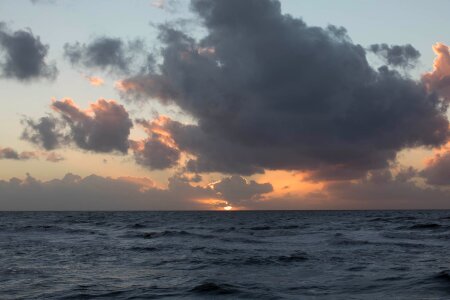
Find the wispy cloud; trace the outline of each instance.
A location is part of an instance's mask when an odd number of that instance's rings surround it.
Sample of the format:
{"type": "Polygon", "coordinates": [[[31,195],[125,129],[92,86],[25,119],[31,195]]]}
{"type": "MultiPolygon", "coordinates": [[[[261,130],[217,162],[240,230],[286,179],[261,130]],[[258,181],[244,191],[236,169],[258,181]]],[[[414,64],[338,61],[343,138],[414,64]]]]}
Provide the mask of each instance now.
{"type": "Polygon", "coordinates": [[[92,86],[100,86],[104,85],[104,81],[101,77],[95,76],[85,76],[85,77],[89,82],[92,86]]]}

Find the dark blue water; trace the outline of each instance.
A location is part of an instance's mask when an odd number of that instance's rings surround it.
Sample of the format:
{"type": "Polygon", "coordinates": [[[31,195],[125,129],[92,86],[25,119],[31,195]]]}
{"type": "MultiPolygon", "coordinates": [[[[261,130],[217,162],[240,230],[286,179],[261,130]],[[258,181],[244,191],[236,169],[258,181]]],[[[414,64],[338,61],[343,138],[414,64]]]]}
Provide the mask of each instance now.
{"type": "Polygon", "coordinates": [[[373,211],[369,212],[135,212],[113,213],[109,212],[73,213],[0,213],[0,298],[7,299],[221,299],[450,299],[450,211],[413,211],[393,212],[373,211]]]}

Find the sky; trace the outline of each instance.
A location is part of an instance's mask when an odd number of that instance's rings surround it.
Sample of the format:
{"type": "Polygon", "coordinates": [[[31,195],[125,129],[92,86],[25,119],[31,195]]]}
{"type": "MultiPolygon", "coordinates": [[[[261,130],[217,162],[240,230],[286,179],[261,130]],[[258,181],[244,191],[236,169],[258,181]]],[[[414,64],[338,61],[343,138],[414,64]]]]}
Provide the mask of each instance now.
{"type": "Polygon", "coordinates": [[[448,104],[450,100],[450,69],[448,1],[434,1],[433,5],[420,1],[378,1],[216,0],[124,0],[120,1],[20,0],[0,0],[0,120],[0,210],[220,210],[263,209],[450,209],[450,137],[448,104]]]}

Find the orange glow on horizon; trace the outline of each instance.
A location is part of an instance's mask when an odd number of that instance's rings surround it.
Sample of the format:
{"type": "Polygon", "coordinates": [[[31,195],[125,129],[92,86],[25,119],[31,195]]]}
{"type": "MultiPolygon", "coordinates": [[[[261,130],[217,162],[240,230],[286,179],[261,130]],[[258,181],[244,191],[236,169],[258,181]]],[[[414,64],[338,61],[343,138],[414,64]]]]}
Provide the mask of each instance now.
{"type": "Polygon", "coordinates": [[[208,198],[204,199],[196,199],[196,202],[200,203],[208,207],[209,209],[219,211],[224,211],[234,210],[245,209],[244,207],[240,207],[242,208],[231,206],[226,200],[215,198],[208,198]]]}
{"type": "Polygon", "coordinates": [[[297,194],[299,195],[304,194],[322,189],[325,183],[320,182],[304,181],[306,173],[290,171],[278,170],[265,170],[267,171],[263,174],[255,176],[256,181],[260,183],[268,182],[272,184],[273,188],[273,192],[265,195],[269,198],[276,197],[281,197],[287,195],[297,194]]]}

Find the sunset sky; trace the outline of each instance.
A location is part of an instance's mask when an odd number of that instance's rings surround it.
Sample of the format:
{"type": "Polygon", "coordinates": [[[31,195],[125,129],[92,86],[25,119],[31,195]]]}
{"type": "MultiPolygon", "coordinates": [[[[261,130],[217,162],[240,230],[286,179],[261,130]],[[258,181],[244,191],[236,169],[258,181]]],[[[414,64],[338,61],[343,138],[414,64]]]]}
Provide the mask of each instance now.
{"type": "Polygon", "coordinates": [[[449,1],[402,1],[192,0],[122,0],[118,1],[56,0],[0,0],[0,120],[0,210],[126,210],[349,209],[423,209],[450,208],[450,136],[448,104],[450,100],[450,34],[449,1]]]}

